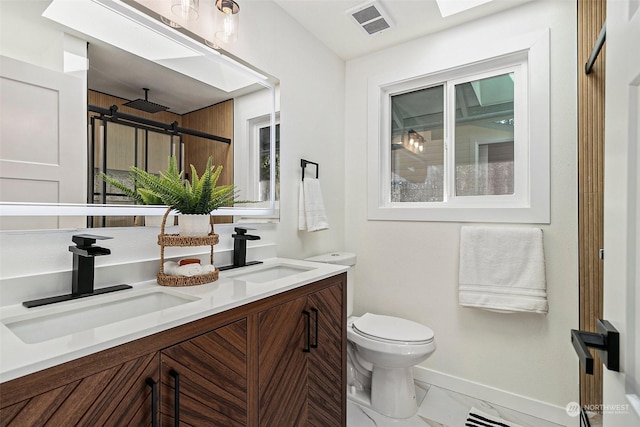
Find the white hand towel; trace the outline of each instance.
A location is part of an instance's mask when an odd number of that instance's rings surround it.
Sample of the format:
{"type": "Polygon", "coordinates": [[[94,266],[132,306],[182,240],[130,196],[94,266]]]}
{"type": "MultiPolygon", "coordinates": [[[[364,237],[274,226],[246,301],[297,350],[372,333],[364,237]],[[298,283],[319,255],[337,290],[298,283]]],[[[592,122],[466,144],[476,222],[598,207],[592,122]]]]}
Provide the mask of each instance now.
{"type": "Polygon", "coordinates": [[[299,230],[306,230],[311,232],[315,231],[324,230],[329,228],[326,214],[319,180],[317,179],[307,178],[302,183],[300,191],[299,210],[299,230]]]}
{"type": "Polygon", "coordinates": [[[170,275],[173,276],[177,275],[175,271],[179,266],[178,262],[172,261],[166,261],[163,265],[163,270],[166,275],[170,275]]]}
{"type": "Polygon", "coordinates": [[[538,228],[474,227],[467,226],[461,228],[460,249],[459,294],[459,303],[464,306],[481,308],[502,312],[532,312],[545,314],[548,312],[542,230],[538,228]]]}
{"type": "Polygon", "coordinates": [[[306,230],[306,216],[304,204],[304,180],[300,184],[299,193],[298,214],[298,230],[306,230]]]}
{"type": "Polygon", "coordinates": [[[212,273],[215,271],[215,267],[213,264],[209,264],[207,265],[203,265],[201,274],[212,273]]]}
{"type": "Polygon", "coordinates": [[[192,276],[198,275],[202,273],[202,268],[200,264],[194,263],[190,263],[192,264],[187,264],[180,266],[175,269],[176,275],[185,276],[191,277],[192,276]]]}

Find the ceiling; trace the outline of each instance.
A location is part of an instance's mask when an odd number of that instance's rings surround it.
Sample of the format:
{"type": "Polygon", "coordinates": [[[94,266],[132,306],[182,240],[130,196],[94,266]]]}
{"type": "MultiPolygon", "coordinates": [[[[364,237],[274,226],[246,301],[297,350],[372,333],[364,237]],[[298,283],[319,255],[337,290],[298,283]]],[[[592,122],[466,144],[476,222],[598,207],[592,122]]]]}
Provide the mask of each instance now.
{"type": "MultiPolygon", "coordinates": [[[[384,10],[392,22],[392,27],[374,35],[368,35],[356,22],[347,11],[372,1],[362,0],[274,0],[278,5],[342,59],[347,60],[425,35],[437,32],[526,3],[532,0],[493,0],[459,13],[443,18],[435,0],[376,0],[376,4],[384,10]]],[[[474,3],[479,0],[449,0],[457,4],[474,3]]]]}
{"type": "Polygon", "coordinates": [[[182,114],[229,99],[229,94],[203,83],[121,50],[98,40],[94,40],[88,44],[88,54],[90,67],[88,73],[88,81],[89,89],[129,100],[144,99],[145,95],[143,88],[149,88],[148,100],[169,107],[171,112],[182,114]]]}

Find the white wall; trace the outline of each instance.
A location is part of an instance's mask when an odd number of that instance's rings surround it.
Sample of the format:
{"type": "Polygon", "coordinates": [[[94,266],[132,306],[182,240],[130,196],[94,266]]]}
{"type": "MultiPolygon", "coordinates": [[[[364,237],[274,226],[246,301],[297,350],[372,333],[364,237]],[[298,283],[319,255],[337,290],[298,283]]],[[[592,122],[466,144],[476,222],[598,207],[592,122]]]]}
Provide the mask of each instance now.
{"type": "Polygon", "coordinates": [[[347,62],[346,77],[346,188],[346,249],[357,253],[355,309],[356,315],[368,311],[401,316],[429,325],[435,332],[438,349],[422,366],[430,369],[562,407],[578,398],[578,361],[570,342],[570,329],[578,326],[577,222],[576,45],[576,10],[574,1],[541,0],[493,16],[347,62]],[[501,314],[458,306],[457,289],[460,223],[367,221],[366,179],[367,121],[367,80],[387,74],[408,61],[429,61],[430,56],[453,50],[478,49],[498,43],[510,36],[546,28],[550,28],[551,48],[551,225],[543,226],[545,243],[547,280],[550,310],[548,315],[522,314],[501,314]]]}
{"type": "MultiPolygon", "coordinates": [[[[345,64],[271,0],[244,0],[242,4],[239,40],[233,45],[223,47],[234,54],[280,80],[281,130],[281,154],[280,221],[277,234],[278,256],[302,258],[343,248],[345,231],[344,222],[345,173],[344,124],[345,64]],[[298,193],[301,177],[300,158],[320,163],[319,173],[330,230],[311,233],[297,230],[298,208],[298,193]]],[[[308,168],[308,174],[313,173],[313,168],[308,168]]]]}
{"type": "Polygon", "coordinates": [[[44,0],[33,0],[31,1],[3,1],[1,6],[2,10],[0,17],[0,54],[29,63],[58,71],[63,71],[63,65],[64,34],[54,26],[44,26],[33,20],[25,17],[27,16],[40,15],[46,8],[49,2],[44,0]],[[21,13],[27,9],[30,13],[21,13]]]}

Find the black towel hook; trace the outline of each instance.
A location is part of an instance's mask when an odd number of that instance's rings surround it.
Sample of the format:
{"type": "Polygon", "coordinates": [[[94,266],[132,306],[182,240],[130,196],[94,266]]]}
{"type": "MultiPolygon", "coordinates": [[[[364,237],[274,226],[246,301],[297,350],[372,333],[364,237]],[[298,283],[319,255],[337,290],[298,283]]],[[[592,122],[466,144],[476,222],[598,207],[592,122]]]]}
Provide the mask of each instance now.
{"type": "Polygon", "coordinates": [[[316,179],[320,178],[319,177],[319,167],[318,163],[313,162],[303,159],[301,159],[302,177],[302,181],[304,181],[305,173],[305,169],[308,163],[316,166],[316,179]]]}

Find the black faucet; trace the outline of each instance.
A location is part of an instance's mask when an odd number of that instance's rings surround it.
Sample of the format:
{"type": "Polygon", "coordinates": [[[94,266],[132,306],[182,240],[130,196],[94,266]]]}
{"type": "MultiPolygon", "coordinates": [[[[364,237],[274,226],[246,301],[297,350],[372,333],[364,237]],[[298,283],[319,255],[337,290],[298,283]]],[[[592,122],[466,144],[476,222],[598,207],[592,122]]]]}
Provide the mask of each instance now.
{"type": "Polygon", "coordinates": [[[69,246],[69,251],[73,253],[72,288],[71,294],[23,302],[23,306],[28,308],[95,295],[131,288],[129,285],[119,285],[102,288],[94,290],[94,278],[95,256],[110,255],[110,249],[92,245],[98,240],[112,239],[111,237],[99,236],[87,234],[72,235],[72,240],[77,246],[69,246]]]}
{"type": "Polygon", "coordinates": [[[252,265],[259,264],[263,261],[254,261],[246,262],[246,256],[247,240],[259,240],[260,236],[248,234],[245,233],[249,230],[254,230],[250,228],[236,227],[234,229],[236,233],[231,236],[234,240],[233,259],[233,263],[232,265],[220,267],[219,270],[225,270],[252,265]]]}
{"type": "Polygon", "coordinates": [[[104,248],[92,245],[98,240],[104,240],[112,238],[110,237],[99,236],[84,234],[80,235],[73,235],[72,240],[77,246],[69,246],[69,251],[73,253],[72,291],[72,295],[77,295],[92,294],[94,291],[94,276],[95,256],[109,255],[111,252],[108,248],[104,248]]]}

